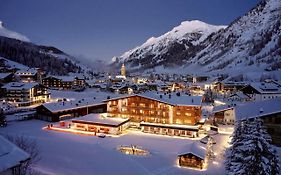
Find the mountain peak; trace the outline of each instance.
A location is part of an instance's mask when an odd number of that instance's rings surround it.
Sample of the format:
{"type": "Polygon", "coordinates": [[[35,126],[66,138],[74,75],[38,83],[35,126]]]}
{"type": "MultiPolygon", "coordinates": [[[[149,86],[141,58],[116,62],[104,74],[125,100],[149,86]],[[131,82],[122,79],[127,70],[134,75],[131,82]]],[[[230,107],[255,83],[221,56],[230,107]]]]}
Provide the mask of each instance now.
{"type": "MultiPolygon", "coordinates": [[[[175,27],[170,31],[158,37],[151,37],[144,43],[140,46],[126,52],[119,57],[114,57],[111,62],[115,63],[120,61],[122,62],[134,59],[141,59],[148,56],[150,61],[157,61],[153,57],[157,55],[166,53],[172,44],[176,47],[177,43],[183,46],[180,47],[192,47],[192,45],[196,45],[203,40],[212,33],[218,31],[219,29],[226,28],[226,26],[219,26],[208,24],[204,22],[197,20],[193,20],[191,21],[187,21],[181,22],[181,24],[175,27]]],[[[134,65],[138,66],[138,63],[134,65]]]]}

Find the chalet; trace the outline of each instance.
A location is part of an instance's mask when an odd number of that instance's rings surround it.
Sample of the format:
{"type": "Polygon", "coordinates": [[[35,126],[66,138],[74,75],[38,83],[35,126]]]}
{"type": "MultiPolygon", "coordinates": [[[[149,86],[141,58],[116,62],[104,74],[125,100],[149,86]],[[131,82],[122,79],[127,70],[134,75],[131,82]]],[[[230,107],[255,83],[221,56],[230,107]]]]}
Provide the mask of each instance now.
{"type": "Polygon", "coordinates": [[[80,76],[76,76],[73,81],[73,88],[78,89],[85,88],[86,84],[85,78],[80,76]]]}
{"type": "Polygon", "coordinates": [[[217,82],[214,84],[214,88],[216,91],[227,92],[234,92],[239,90],[243,88],[248,84],[244,82],[225,81],[219,81],[221,82],[217,82]]]}
{"type": "Polygon", "coordinates": [[[261,83],[252,83],[245,87],[240,90],[240,91],[249,96],[255,101],[259,101],[271,99],[279,97],[281,97],[281,87],[279,84],[273,83],[259,82],[261,83]]]}
{"type": "Polygon", "coordinates": [[[102,113],[106,112],[106,104],[102,102],[101,103],[101,99],[93,98],[89,98],[87,99],[76,100],[70,101],[64,101],[60,102],[46,103],[36,107],[37,115],[38,119],[54,122],[55,122],[67,119],[86,115],[90,113],[102,113]]]}
{"type": "Polygon", "coordinates": [[[188,144],[185,148],[184,146],[184,150],[179,153],[178,158],[178,165],[181,167],[191,168],[200,169],[200,170],[205,169],[207,165],[206,154],[206,149],[204,144],[198,141],[195,141],[195,142],[188,144]]]}
{"type": "Polygon", "coordinates": [[[221,123],[234,124],[235,120],[234,105],[230,105],[230,104],[228,105],[222,105],[213,107],[213,109],[212,113],[214,117],[214,121],[217,123],[221,123]]]}
{"type": "Polygon", "coordinates": [[[19,79],[23,82],[35,82],[40,80],[40,74],[38,72],[36,68],[31,68],[24,70],[20,70],[16,71],[15,76],[18,77],[19,77],[19,79]]]}
{"type": "Polygon", "coordinates": [[[188,132],[186,125],[194,125],[200,120],[201,116],[201,108],[202,96],[194,96],[182,95],[179,93],[175,94],[157,94],[149,92],[140,95],[134,94],[106,100],[105,101],[107,104],[107,113],[110,115],[121,118],[129,118],[132,125],[136,125],[138,127],[142,127],[143,132],[160,133],[178,135],[179,127],[182,127],[182,135],[188,135],[192,136],[194,132],[188,132]],[[170,127],[170,130],[165,130],[170,127]],[[173,127],[170,125],[176,125],[173,127]]]}
{"type": "Polygon", "coordinates": [[[244,102],[251,101],[251,97],[246,94],[242,93],[244,92],[239,91],[237,92],[232,94],[228,97],[228,101],[237,102],[244,102]]]}
{"type": "Polygon", "coordinates": [[[3,175],[21,175],[22,173],[20,170],[21,166],[27,161],[30,159],[30,155],[6,139],[2,136],[0,134],[0,174],[3,175]]]}
{"type": "Polygon", "coordinates": [[[43,103],[49,101],[50,97],[50,93],[48,92],[46,87],[37,83],[28,83],[14,82],[10,82],[2,87],[5,93],[5,97],[7,101],[13,102],[18,106],[27,106],[32,105],[38,103],[43,103]]]}
{"type": "Polygon", "coordinates": [[[85,88],[86,85],[85,80],[84,78],[80,77],[62,76],[50,76],[42,79],[42,84],[47,87],[51,88],[60,89],[77,89],[85,88]]]}
{"type": "Polygon", "coordinates": [[[243,120],[247,118],[249,119],[253,119],[258,117],[262,119],[263,120],[263,124],[272,138],[272,143],[278,145],[276,146],[281,146],[281,98],[276,98],[274,99],[255,102],[251,102],[240,104],[235,107],[235,119],[238,120],[243,120]]]}
{"type": "Polygon", "coordinates": [[[129,119],[125,119],[112,117],[108,116],[105,114],[94,114],[92,113],[72,120],[72,128],[78,130],[88,131],[98,133],[113,134],[115,135],[120,134],[125,130],[128,128],[129,124],[128,125],[129,119]]]}

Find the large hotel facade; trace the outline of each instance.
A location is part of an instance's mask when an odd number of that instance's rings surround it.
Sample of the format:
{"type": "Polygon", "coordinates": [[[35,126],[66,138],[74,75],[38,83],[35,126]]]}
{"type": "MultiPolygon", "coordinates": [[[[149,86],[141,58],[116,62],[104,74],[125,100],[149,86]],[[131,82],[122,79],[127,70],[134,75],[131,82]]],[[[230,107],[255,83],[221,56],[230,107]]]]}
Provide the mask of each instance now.
{"type": "Polygon", "coordinates": [[[123,118],[129,118],[131,125],[134,125],[138,127],[141,127],[142,131],[151,133],[169,135],[186,136],[190,136],[195,137],[198,132],[198,126],[194,126],[201,118],[201,108],[202,96],[191,96],[184,94],[159,94],[149,93],[140,95],[136,94],[106,100],[107,106],[107,112],[108,116],[112,117],[123,118]]]}

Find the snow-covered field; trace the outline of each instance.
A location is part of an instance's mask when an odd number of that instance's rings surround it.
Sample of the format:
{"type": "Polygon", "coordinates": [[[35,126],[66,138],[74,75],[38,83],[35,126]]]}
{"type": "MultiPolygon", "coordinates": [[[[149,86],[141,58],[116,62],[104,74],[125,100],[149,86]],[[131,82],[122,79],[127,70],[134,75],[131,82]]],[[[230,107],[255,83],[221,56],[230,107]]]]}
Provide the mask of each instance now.
{"type": "Polygon", "coordinates": [[[195,141],[191,139],[175,138],[167,136],[161,136],[142,133],[138,131],[131,131],[127,134],[119,137],[112,137],[100,138],[93,136],[78,135],[53,131],[42,130],[42,127],[47,125],[47,122],[36,120],[16,122],[10,122],[6,128],[0,128],[0,134],[24,135],[32,138],[36,140],[39,146],[41,159],[35,168],[40,174],[57,175],[95,175],[130,174],[138,175],[151,174],[155,175],[160,174],[217,174],[225,174],[223,165],[222,154],[223,146],[230,135],[219,135],[215,136],[217,143],[214,147],[217,154],[216,163],[210,163],[207,171],[198,171],[190,169],[182,168],[177,167],[177,157],[178,153],[183,151],[186,145],[195,141]],[[128,155],[123,154],[117,151],[116,147],[122,145],[138,145],[148,150],[151,154],[145,157],[128,155]]]}

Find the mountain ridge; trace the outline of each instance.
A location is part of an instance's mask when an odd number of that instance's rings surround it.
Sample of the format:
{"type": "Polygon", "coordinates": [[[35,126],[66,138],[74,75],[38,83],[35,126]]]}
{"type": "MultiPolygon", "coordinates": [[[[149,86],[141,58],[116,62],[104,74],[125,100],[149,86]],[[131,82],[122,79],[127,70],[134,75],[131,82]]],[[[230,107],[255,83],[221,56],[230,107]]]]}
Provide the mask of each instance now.
{"type": "MultiPolygon", "coordinates": [[[[125,63],[128,70],[137,71],[166,71],[188,73],[204,73],[208,72],[217,73],[231,73],[235,74],[242,73],[249,71],[258,72],[277,70],[281,69],[281,21],[281,1],[275,0],[263,0],[243,16],[236,19],[227,27],[221,29],[209,34],[205,39],[201,40],[197,43],[192,42],[174,42],[163,47],[162,50],[168,49],[166,53],[160,52],[151,55],[149,50],[137,47],[122,55],[114,58],[110,65],[111,67],[119,68],[121,63],[125,63]],[[145,57],[138,57],[140,52],[145,57]]],[[[153,38],[148,41],[156,41],[153,38]]]]}

